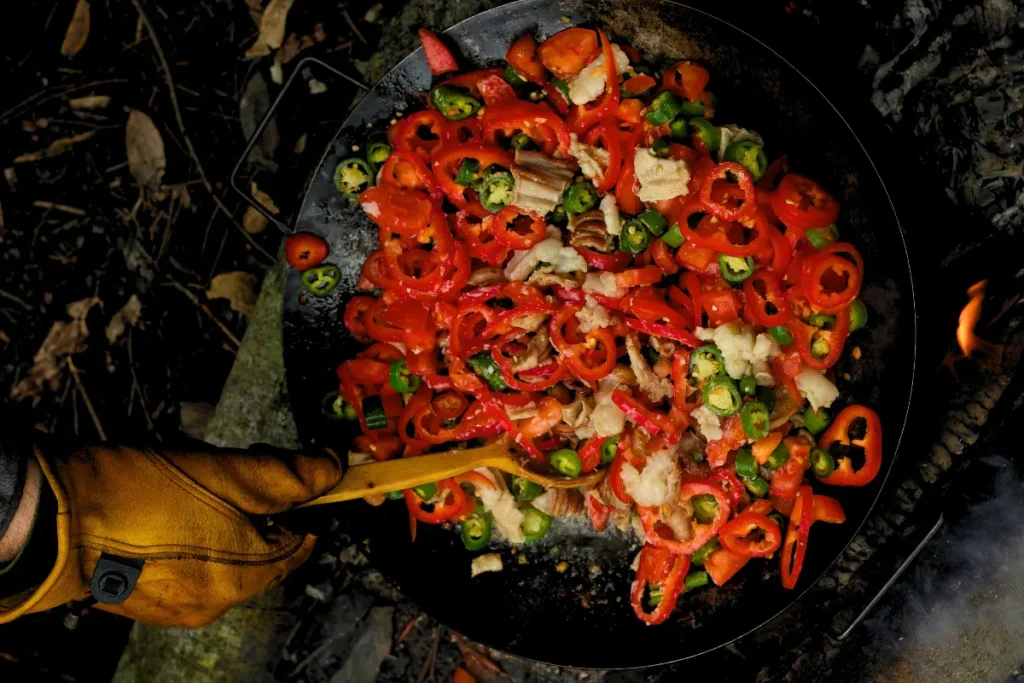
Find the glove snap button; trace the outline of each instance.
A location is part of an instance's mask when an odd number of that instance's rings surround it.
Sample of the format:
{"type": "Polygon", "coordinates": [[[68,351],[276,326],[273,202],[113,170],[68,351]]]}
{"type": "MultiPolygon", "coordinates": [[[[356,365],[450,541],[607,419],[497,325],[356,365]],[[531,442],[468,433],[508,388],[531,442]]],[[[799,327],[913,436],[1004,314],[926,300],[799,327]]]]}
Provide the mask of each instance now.
{"type": "Polygon", "coordinates": [[[124,602],[131,594],[141,573],[144,561],[105,554],[101,556],[93,573],[90,584],[90,590],[94,598],[99,602],[105,604],[119,604],[124,602]]]}

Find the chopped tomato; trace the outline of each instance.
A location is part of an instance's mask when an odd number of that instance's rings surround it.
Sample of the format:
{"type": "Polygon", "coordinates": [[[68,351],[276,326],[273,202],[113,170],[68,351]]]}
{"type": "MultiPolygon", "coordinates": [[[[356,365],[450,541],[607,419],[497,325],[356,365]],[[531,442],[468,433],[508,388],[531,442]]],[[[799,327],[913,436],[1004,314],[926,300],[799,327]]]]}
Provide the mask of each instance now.
{"type": "Polygon", "coordinates": [[[555,34],[549,38],[537,48],[537,53],[542,64],[557,77],[567,81],[577,75],[591,60],[599,51],[598,35],[595,30],[576,27],[555,34]]]}

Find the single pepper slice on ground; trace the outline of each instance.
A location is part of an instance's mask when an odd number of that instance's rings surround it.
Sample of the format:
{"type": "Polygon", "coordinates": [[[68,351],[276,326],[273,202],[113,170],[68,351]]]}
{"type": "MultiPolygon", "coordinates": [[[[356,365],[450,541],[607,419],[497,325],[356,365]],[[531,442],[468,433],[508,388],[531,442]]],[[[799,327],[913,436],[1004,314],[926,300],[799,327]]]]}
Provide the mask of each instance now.
{"type": "Polygon", "coordinates": [[[304,271],[301,277],[302,283],[307,292],[315,296],[325,296],[331,293],[337,286],[341,278],[341,271],[338,266],[330,264],[325,264],[314,267],[304,271]]]}
{"type": "Polygon", "coordinates": [[[857,447],[862,449],[864,454],[864,464],[860,469],[854,470],[851,458],[845,454],[838,457],[835,471],[821,480],[826,483],[841,486],[863,486],[869,484],[878,474],[881,468],[882,456],[881,424],[877,413],[868,407],[860,405],[852,405],[843,409],[832,424],[821,436],[818,447],[826,452],[830,452],[833,446],[857,447]],[[863,425],[853,424],[863,420],[863,425]]]}
{"type": "Polygon", "coordinates": [[[351,198],[356,198],[359,194],[373,185],[374,173],[369,163],[364,159],[357,157],[351,157],[341,161],[336,167],[334,173],[334,186],[344,195],[351,198]]]}

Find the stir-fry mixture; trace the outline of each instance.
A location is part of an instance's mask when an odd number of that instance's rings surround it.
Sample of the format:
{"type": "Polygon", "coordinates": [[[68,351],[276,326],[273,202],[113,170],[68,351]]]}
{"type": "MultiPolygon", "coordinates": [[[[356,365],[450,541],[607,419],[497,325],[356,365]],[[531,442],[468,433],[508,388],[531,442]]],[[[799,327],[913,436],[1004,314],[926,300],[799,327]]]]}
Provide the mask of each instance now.
{"type": "MultiPolygon", "coordinates": [[[[437,37],[421,30],[427,62],[437,79],[423,111],[397,113],[386,135],[337,165],[337,189],[356,200],[379,229],[380,247],[364,262],[360,290],[345,308],[344,323],[368,348],[339,366],[340,393],[326,402],[330,412],[359,422],[363,433],[353,446],[352,462],[405,457],[512,437],[539,468],[573,477],[602,468],[605,477],[593,488],[546,491],[534,483],[485,469],[387,496],[407,505],[414,538],[417,523],[458,525],[466,549],[482,550],[498,535],[513,544],[535,542],[548,532],[554,516],[587,514],[598,532],[611,523],[643,539],[630,596],[637,617],[652,625],[666,620],[682,592],[728,581],[753,558],[779,557],[782,583],[793,589],[803,566],[811,525],[845,521],[839,501],[812,491],[811,480],[837,487],[869,484],[881,467],[881,426],[872,409],[842,402],[831,368],[854,343],[846,343],[868,320],[860,294],[864,264],[855,246],[839,240],[837,200],[815,180],[789,171],[785,155],[769,164],[763,139],[753,130],[718,124],[708,70],[691,60],[652,66],[628,45],[612,43],[602,30],[574,26],[541,42],[526,34],[509,46],[506,65],[460,74],[453,53],[437,37]]],[[[307,235],[291,248],[310,294],[327,294],[339,278],[317,238],[307,235]]],[[[500,570],[500,557],[487,555],[478,569],[500,570]]]]}

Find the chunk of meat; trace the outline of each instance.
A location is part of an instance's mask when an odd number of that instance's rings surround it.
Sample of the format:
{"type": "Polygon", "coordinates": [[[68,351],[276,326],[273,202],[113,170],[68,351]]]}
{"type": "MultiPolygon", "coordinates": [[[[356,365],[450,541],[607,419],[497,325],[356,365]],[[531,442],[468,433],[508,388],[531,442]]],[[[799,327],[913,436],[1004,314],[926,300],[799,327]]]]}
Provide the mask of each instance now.
{"type": "Polygon", "coordinates": [[[569,220],[568,227],[570,234],[569,242],[573,247],[587,248],[606,253],[612,250],[613,244],[612,238],[608,231],[604,212],[600,209],[593,209],[574,216],[569,220]]]}
{"type": "Polygon", "coordinates": [[[575,163],[569,160],[558,160],[538,152],[517,150],[510,170],[516,183],[511,203],[521,209],[536,212],[543,216],[552,211],[561,199],[562,195],[571,182],[575,172],[575,163]]]}
{"type": "Polygon", "coordinates": [[[643,356],[636,335],[631,334],[626,337],[626,348],[630,361],[630,365],[636,377],[638,386],[651,401],[656,403],[672,395],[674,387],[669,379],[659,377],[654,373],[643,356]]]}

